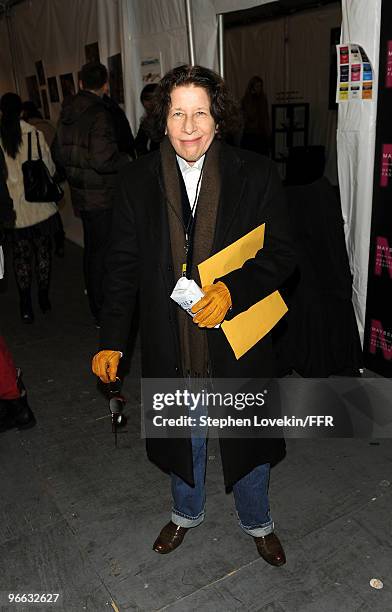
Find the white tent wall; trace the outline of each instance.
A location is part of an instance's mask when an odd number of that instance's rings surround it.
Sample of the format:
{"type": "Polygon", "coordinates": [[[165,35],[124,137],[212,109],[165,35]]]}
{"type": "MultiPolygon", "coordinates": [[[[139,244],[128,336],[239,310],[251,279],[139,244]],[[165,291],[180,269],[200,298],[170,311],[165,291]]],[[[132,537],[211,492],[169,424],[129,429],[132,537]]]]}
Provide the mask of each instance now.
{"type": "Polygon", "coordinates": [[[226,76],[229,85],[238,99],[242,97],[250,78],[257,74],[263,78],[269,104],[277,103],[277,93],[284,91],[297,91],[302,100],[310,103],[309,145],[325,145],[327,158],[325,174],[333,184],[337,184],[336,153],[336,111],[328,110],[330,58],[330,30],[341,25],[341,12],[339,4],[332,4],[326,6],[271,20],[231,29],[226,32],[225,54],[226,58],[225,64],[226,76]]]}
{"type": "Polygon", "coordinates": [[[188,51],[184,0],[173,0],[163,3],[158,0],[120,0],[120,10],[122,26],[122,42],[124,53],[124,69],[125,107],[133,129],[135,133],[144,109],[140,102],[140,93],[143,87],[141,68],[141,60],[153,57],[161,59],[161,71],[164,72],[173,66],[188,62],[188,51]]]}
{"type": "Polygon", "coordinates": [[[251,8],[265,4],[269,4],[279,0],[212,0],[216,14],[221,14],[229,12],[237,11],[246,9],[251,8]]]}
{"type": "MultiPolygon", "coordinates": [[[[100,56],[102,62],[107,66],[107,58],[119,53],[122,51],[121,42],[120,11],[120,4],[119,0],[95,0],[97,16],[97,38],[88,42],[93,42],[97,40],[99,44],[100,56]]],[[[124,68],[124,60],[123,65],[124,68]]]]}
{"type": "Polygon", "coordinates": [[[373,100],[340,103],[337,135],[339,180],[348,252],[353,279],[353,301],[361,338],[363,343],[365,321],[368,268],[373,188],[373,178],[377,108],[379,45],[381,18],[381,0],[342,0],[343,21],[341,43],[349,42],[360,44],[365,50],[374,68],[373,93],[373,100]]]}
{"type": "MultiPolygon", "coordinates": [[[[150,57],[160,57],[162,74],[173,67],[189,62],[188,40],[186,23],[185,0],[119,0],[122,47],[123,51],[125,95],[125,108],[133,130],[136,131],[143,112],[139,97],[143,85],[140,64],[141,60],[150,57]]],[[[192,13],[196,63],[218,70],[217,14],[237,10],[241,10],[268,3],[272,0],[192,0],[190,4],[192,13]]]]}
{"type": "MultiPolygon", "coordinates": [[[[162,75],[173,67],[189,62],[188,38],[187,34],[185,4],[184,0],[171,0],[164,3],[159,0],[120,0],[121,4],[122,40],[125,61],[124,80],[126,91],[125,108],[135,132],[143,112],[143,108],[140,102],[140,93],[143,87],[141,71],[141,60],[149,58],[160,58],[162,75]]],[[[213,2],[209,0],[192,0],[191,7],[195,48],[196,62],[217,70],[218,66],[217,49],[217,19],[213,2]]]]}

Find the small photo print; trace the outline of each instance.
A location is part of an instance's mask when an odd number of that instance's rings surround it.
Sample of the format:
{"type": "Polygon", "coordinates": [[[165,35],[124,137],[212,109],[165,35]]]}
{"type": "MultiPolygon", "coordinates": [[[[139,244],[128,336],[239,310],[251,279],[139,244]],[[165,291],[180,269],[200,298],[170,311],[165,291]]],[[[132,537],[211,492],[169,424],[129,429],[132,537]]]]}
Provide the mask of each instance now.
{"type": "Polygon", "coordinates": [[[369,59],[366,53],[361,46],[359,49],[361,56],[363,62],[369,62],[369,59]]]}
{"type": "Polygon", "coordinates": [[[55,76],[53,77],[49,77],[47,82],[48,82],[49,97],[51,102],[54,103],[59,102],[60,99],[59,94],[58,86],[57,82],[57,78],[55,76]]]}
{"type": "Polygon", "coordinates": [[[39,91],[39,87],[37,77],[36,75],[31,75],[33,76],[26,77],[26,85],[28,94],[28,98],[35,104],[37,108],[41,108],[41,99],[39,91]]]}
{"type": "Polygon", "coordinates": [[[50,112],[47,94],[46,88],[41,90],[42,102],[43,106],[44,118],[50,120],[50,112]]]}
{"type": "Polygon", "coordinates": [[[150,57],[142,59],[141,64],[141,69],[143,84],[154,83],[158,83],[161,78],[161,57],[159,53],[159,57],[150,57]]]}
{"type": "Polygon", "coordinates": [[[364,63],[363,66],[363,80],[369,81],[373,79],[372,70],[370,63],[364,63]]]}
{"type": "Polygon", "coordinates": [[[360,81],[361,71],[361,65],[359,64],[354,64],[356,65],[351,65],[351,80],[354,81],[360,81]]]}
{"type": "Polygon", "coordinates": [[[63,97],[63,99],[64,99],[75,94],[75,87],[74,78],[72,73],[68,73],[66,74],[60,75],[60,80],[63,97]]]}
{"type": "Polygon", "coordinates": [[[35,62],[36,70],[38,77],[39,84],[41,85],[41,86],[46,84],[46,81],[44,69],[42,60],[35,62]]]}
{"type": "Polygon", "coordinates": [[[86,63],[88,63],[92,62],[96,63],[100,62],[100,58],[98,42],[96,42],[89,44],[85,45],[85,55],[86,63]]]}
{"type": "Polygon", "coordinates": [[[340,50],[340,64],[348,64],[349,62],[349,52],[348,47],[341,47],[340,50]]]}
{"type": "Polygon", "coordinates": [[[351,57],[351,61],[354,62],[360,62],[361,60],[360,52],[358,47],[353,45],[351,45],[350,49],[351,57]]]}

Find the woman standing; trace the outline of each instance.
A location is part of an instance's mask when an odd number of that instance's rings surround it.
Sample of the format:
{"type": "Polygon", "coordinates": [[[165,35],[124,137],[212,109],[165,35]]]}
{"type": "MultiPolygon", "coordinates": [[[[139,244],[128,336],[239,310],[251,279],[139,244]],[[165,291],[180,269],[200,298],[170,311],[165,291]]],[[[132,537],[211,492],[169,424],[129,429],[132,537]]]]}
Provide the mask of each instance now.
{"type": "Polygon", "coordinates": [[[0,109],[2,114],[0,124],[0,144],[5,156],[7,171],[7,184],[16,215],[15,227],[12,231],[13,258],[14,270],[20,298],[20,308],[22,320],[26,323],[32,323],[34,319],[31,296],[32,275],[34,260],[38,290],[38,300],[42,312],[50,311],[49,289],[51,266],[51,236],[56,229],[54,218],[57,211],[56,203],[27,202],[25,198],[22,167],[23,162],[28,159],[28,135],[31,134],[32,146],[32,159],[38,159],[37,136],[39,139],[43,160],[52,176],[55,172],[55,168],[48,146],[42,133],[21,119],[22,103],[20,97],[13,93],[7,93],[2,96],[0,103],[0,109]]]}
{"type": "MultiPolygon", "coordinates": [[[[160,82],[153,115],[156,141],[161,141],[160,149],[138,159],[121,175],[117,200],[113,213],[112,238],[106,258],[105,297],[101,315],[100,350],[93,359],[93,371],[105,383],[114,382],[120,359],[126,350],[132,313],[140,300],[142,368],[144,378],[182,378],[186,381],[219,378],[273,378],[277,373],[271,337],[265,336],[238,360],[235,356],[222,331],[215,326],[244,312],[277,289],[291,274],[295,266],[285,199],[276,168],[267,158],[224,144],[225,134],[237,124],[238,111],[221,77],[206,67],[185,65],[171,69],[160,82]],[[240,268],[214,279],[215,283],[202,287],[205,297],[192,307],[194,319],[175,305],[170,295],[177,281],[184,273],[202,286],[198,265],[243,237],[264,222],[265,228],[264,246],[240,268]]],[[[285,564],[285,554],[276,533],[269,509],[268,492],[270,466],[284,456],[284,441],[277,438],[263,438],[249,428],[247,438],[221,435],[220,444],[225,483],[233,491],[241,528],[255,539],[258,552],[269,563],[276,566],[285,564]]],[[[204,521],[207,437],[193,436],[190,427],[183,438],[167,430],[165,435],[146,437],[147,452],[151,461],[170,473],[173,502],[171,520],[161,531],[153,546],[159,554],[168,554],[180,545],[187,531],[204,521]]]]}

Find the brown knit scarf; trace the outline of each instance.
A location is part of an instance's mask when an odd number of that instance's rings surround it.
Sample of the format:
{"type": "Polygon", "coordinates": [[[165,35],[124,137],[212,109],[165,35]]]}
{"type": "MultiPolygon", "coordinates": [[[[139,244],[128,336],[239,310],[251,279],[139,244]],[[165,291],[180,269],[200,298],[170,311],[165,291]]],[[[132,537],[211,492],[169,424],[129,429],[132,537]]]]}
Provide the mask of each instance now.
{"type": "MultiPolygon", "coordinates": [[[[196,222],[194,230],[193,252],[191,278],[200,285],[200,278],[198,272],[197,265],[209,257],[212,250],[220,193],[220,183],[219,160],[220,145],[218,141],[213,141],[206,154],[200,191],[196,209],[196,222]]],[[[185,234],[182,211],[181,192],[176,164],[176,154],[169,140],[165,137],[160,146],[162,168],[167,200],[169,226],[174,275],[176,280],[181,276],[183,264],[185,260],[185,234]]],[[[186,312],[178,307],[178,323],[183,372],[192,377],[206,377],[208,373],[208,355],[207,336],[208,330],[198,328],[186,312]]]]}

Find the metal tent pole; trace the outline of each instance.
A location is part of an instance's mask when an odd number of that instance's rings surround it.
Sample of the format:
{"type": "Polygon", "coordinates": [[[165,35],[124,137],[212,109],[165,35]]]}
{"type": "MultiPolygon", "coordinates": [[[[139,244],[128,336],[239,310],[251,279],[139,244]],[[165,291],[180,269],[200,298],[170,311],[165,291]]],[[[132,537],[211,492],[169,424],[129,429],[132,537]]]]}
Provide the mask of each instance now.
{"type": "Polygon", "coordinates": [[[224,38],[223,40],[224,34],[224,21],[223,14],[218,14],[218,37],[219,59],[219,72],[221,77],[224,78],[224,38]]]}
{"type": "Polygon", "coordinates": [[[189,48],[189,60],[191,65],[195,65],[195,53],[194,46],[193,25],[193,21],[191,9],[191,4],[190,0],[185,0],[186,19],[187,25],[188,46],[189,48]]]}

